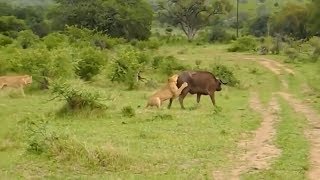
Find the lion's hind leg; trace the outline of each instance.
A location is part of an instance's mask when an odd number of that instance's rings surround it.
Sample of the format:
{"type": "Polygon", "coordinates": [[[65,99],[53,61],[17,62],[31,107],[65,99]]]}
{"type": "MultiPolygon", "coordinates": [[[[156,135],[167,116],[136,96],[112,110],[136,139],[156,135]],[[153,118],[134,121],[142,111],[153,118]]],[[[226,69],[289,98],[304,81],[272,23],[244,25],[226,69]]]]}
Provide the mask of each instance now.
{"type": "Polygon", "coordinates": [[[147,104],[146,107],[146,108],[150,106],[157,106],[155,107],[160,108],[161,104],[161,99],[158,97],[153,97],[149,99],[147,104]]]}

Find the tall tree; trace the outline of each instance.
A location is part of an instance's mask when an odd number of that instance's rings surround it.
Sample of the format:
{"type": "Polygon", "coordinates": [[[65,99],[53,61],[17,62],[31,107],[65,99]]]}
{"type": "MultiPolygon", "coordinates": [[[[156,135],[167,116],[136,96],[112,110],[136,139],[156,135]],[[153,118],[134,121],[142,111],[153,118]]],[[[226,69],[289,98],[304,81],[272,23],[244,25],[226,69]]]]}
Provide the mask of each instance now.
{"type": "Polygon", "coordinates": [[[284,35],[288,35],[297,39],[302,39],[307,37],[308,35],[307,27],[308,17],[308,12],[306,6],[298,4],[290,3],[287,4],[282,8],[280,12],[276,13],[272,18],[273,20],[271,26],[273,34],[275,33],[279,33],[284,35]]]}
{"type": "Polygon", "coordinates": [[[180,27],[190,41],[194,38],[197,32],[202,28],[208,24],[211,16],[228,12],[232,9],[232,7],[228,0],[170,0],[159,0],[159,12],[160,20],[169,24],[180,27]]]}
{"type": "Polygon", "coordinates": [[[63,29],[67,25],[76,25],[90,29],[95,29],[105,33],[114,37],[123,37],[127,39],[146,39],[150,36],[151,24],[153,17],[152,7],[144,0],[91,0],[55,0],[60,4],[50,13],[50,17],[53,21],[53,27],[57,29],[63,29]]]}

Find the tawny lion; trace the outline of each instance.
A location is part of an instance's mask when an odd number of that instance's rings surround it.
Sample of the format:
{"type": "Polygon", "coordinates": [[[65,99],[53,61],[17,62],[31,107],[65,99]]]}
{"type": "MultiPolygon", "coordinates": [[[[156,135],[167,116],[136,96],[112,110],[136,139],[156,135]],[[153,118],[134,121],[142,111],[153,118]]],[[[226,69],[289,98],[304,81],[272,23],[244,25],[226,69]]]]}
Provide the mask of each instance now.
{"type": "Polygon", "coordinates": [[[168,82],[167,82],[166,86],[165,86],[154,94],[148,99],[148,102],[146,107],[153,106],[157,106],[159,109],[162,103],[162,102],[172,98],[175,98],[179,96],[184,88],[188,86],[188,84],[187,83],[183,83],[181,87],[178,89],[176,84],[177,84],[178,75],[174,75],[168,78],[168,82]]]}
{"type": "Polygon", "coordinates": [[[28,75],[21,75],[19,76],[0,76],[0,90],[6,88],[4,87],[19,88],[20,90],[22,95],[25,96],[24,90],[23,88],[27,85],[32,83],[32,76],[28,75]]]}

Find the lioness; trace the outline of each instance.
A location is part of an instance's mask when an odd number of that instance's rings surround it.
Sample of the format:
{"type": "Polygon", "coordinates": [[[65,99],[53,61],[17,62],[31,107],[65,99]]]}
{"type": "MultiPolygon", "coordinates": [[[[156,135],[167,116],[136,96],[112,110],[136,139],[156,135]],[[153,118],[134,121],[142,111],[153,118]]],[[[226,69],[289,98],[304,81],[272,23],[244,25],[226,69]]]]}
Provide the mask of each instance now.
{"type": "Polygon", "coordinates": [[[180,95],[183,89],[189,85],[187,83],[183,83],[181,87],[178,90],[177,85],[177,83],[178,75],[174,75],[168,78],[168,82],[167,82],[166,86],[165,86],[154,94],[148,99],[148,102],[146,107],[153,106],[157,106],[159,109],[163,101],[173,98],[175,98],[180,95]]]}
{"type": "Polygon", "coordinates": [[[32,76],[28,75],[23,75],[19,76],[0,76],[0,89],[4,89],[5,87],[18,88],[20,89],[23,96],[25,96],[23,88],[27,85],[32,83],[32,76]]]}

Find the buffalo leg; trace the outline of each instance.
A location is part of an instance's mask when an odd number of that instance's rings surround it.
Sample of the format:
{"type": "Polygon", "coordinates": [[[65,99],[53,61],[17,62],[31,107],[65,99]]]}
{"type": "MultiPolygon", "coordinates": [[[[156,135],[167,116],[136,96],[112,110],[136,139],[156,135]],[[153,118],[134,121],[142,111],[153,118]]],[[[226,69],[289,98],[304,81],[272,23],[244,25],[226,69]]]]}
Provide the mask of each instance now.
{"type": "Polygon", "coordinates": [[[215,100],[214,93],[211,93],[210,96],[213,106],[216,106],[215,100]]]}
{"type": "Polygon", "coordinates": [[[171,97],[167,108],[170,109],[173,101],[173,97],[172,99],[171,97]]]}
{"type": "Polygon", "coordinates": [[[197,94],[197,102],[199,105],[200,102],[201,94],[197,94]]]}
{"type": "Polygon", "coordinates": [[[179,99],[180,105],[182,109],[186,109],[185,108],[183,104],[183,101],[186,96],[188,93],[188,91],[183,91],[179,97],[179,99]]]}

